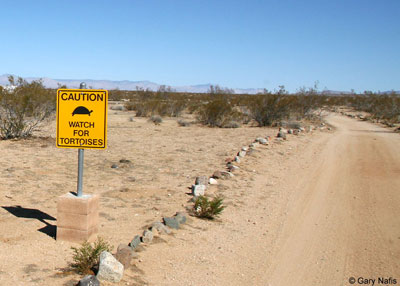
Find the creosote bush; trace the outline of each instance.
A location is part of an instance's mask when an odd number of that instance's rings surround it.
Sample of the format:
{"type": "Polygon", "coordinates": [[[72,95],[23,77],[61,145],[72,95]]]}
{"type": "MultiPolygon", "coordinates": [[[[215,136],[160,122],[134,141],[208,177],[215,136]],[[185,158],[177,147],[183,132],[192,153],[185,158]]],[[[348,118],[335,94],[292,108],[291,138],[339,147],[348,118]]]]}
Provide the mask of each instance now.
{"type": "Polygon", "coordinates": [[[42,81],[33,81],[29,83],[21,78],[15,79],[11,76],[9,77],[10,89],[0,89],[0,135],[1,139],[9,139],[27,137],[31,136],[33,132],[39,129],[39,125],[55,111],[56,106],[55,102],[56,98],[52,91],[44,87],[42,81]]]}
{"type": "Polygon", "coordinates": [[[225,206],[223,206],[223,198],[219,196],[215,197],[214,199],[210,201],[207,197],[203,196],[199,196],[196,200],[194,204],[193,210],[195,215],[200,218],[211,219],[213,219],[220,215],[225,208],[225,206]]]}
{"type": "Polygon", "coordinates": [[[84,274],[90,274],[95,272],[94,269],[98,267],[100,254],[104,251],[112,252],[112,247],[109,243],[104,241],[100,236],[97,240],[93,245],[88,242],[84,242],[79,248],[71,247],[74,253],[73,256],[73,261],[70,265],[77,273],[84,274]]]}
{"type": "Polygon", "coordinates": [[[197,118],[202,124],[212,127],[225,127],[232,122],[240,120],[241,116],[240,112],[234,110],[233,105],[226,96],[220,95],[215,95],[213,99],[199,108],[197,118]]]}
{"type": "Polygon", "coordinates": [[[291,99],[286,92],[282,86],[281,89],[276,93],[272,93],[265,91],[264,93],[255,95],[254,97],[249,100],[248,105],[252,118],[257,122],[259,126],[270,126],[278,124],[282,120],[289,118],[291,109],[291,99]]]}

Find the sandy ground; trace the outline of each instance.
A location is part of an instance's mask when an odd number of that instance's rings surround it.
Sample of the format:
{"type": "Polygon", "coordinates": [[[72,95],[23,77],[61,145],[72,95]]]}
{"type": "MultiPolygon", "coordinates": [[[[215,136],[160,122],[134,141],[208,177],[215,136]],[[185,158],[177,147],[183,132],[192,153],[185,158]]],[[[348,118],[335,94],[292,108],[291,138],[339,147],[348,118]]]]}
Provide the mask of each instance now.
{"type": "MultiPolygon", "coordinates": [[[[285,143],[259,147],[256,152],[244,159],[234,178],[209,188],[208,194],[224,194],[227,207],[218,221],[207,221],[191,218],[181,230],[160,237],[142,251],[119,285],[348,285],[349,276],[369,278],[394,277],[400,284],[400,234],[399,205],[400,136],[380,127],[335,115],[327,119],[337,128],[335,132],[316,132],[300,136],[290,136],[285,143]]],[[[262,128],[217,129],[198,126],[179,127],[174,119],[166,119],[159,127],[141,118],[130,123],[131,112],[109,111],[108,150],[85,150],[84,192],[101,194],[100,235],[116,247],[121,243],[127,243],[152,222],[185,209],[189,197],[186,193],[197,175],[211,175],[215,170],[223,169],[224,161],[258,136],[275,135],[277,130],[262,128]],[[120,159],[129,159],[131,164],[118,163],[120,159]],[[111,170],[111,164],[118,164],[119,168],[111,170]]],[[[55,148],[55,124],[53,120],[39,135],[44,137],[29,140],[0,142],[0,153],[3,161],[0,194],[0,285],[74,285],[81,277],[63,273],[71,259],[73,244],[54,240],[57,196],[76,190],[77,151],[55,148]]]]}
{"type": "Polygon", "coordinates": [[[357,285],[361,285],[362,279],[374,279],[377,286],[379,278],[384,278],[387,284],[394,285],[394,278],[400,284],[400,211],[398,206],[400,201],[400,156],[399,151],[400,137],[396,134],[372,124],[334,115],[326,119],[337,128],[333,134],[321,133],[289,140],[283,147],[266,148],[253,157],[246,158],[240,178],[225,185],[229,188],[224,192],[230,204],[219,222],[196,221],[177,234],[175,238],[168,241],[169,246],[156,245],[143,255],[142,262],[137,265],[142,271],[143,280],[153,285],[350,285],[349,279],[354,276],[357,285]]]}

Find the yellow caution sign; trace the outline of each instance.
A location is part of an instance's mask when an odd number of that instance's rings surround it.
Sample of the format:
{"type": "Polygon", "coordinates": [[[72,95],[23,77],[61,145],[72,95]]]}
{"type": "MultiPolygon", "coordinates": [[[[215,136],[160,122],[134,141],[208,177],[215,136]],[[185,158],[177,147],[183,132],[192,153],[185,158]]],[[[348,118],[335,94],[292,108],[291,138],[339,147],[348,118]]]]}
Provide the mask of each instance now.
{"type": "Polygon", "coordinates": [[[104,90],[78,89],[57,89],[57,147],[62,148],[95,149],[105,149],[107,138],[107,113],[108,91],[104,90]]]}

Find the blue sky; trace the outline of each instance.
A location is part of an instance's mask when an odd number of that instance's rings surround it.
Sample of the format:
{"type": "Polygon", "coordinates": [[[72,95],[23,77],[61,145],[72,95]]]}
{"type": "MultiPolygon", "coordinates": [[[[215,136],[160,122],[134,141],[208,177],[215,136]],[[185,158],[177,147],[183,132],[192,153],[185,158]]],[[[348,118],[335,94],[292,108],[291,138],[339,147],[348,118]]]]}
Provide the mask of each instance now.
{"type": "Polygon", "coordinates": [[[312,87],[317,81],[319,89],[373,91],[400,90],[400,0],[267,0],[263,1],[174,0],[109,0],[84,1],[64,0],[9,1],[1,1],[0,29],[2,36],[0,52],[0,74],[9,73],[25,77],[48,77],[58,79],[76,79],[147,80],[162,84],[177,86],[211,83],[233,88],[266,88],[272,91],[282,84],[291,92],[301,87],[312,87]]]}

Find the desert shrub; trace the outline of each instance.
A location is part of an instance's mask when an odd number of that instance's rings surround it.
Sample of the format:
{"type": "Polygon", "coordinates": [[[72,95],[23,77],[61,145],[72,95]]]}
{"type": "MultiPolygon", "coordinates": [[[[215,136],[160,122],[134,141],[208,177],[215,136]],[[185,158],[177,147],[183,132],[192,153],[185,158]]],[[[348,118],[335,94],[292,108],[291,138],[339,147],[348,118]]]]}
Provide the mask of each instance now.
{"type": "Polygon", "coordinates": [[[241,114],[233,109],[232,104],[230,103],[228,98],[220,95],[217,95],[214,99],[200,107],[198,111],[198,115],[197,118],[202,124],[207,125],[211,127],[223,127],[230,122],[240,119],[241,114]]]}
{"type": "Polygon", "coordinates": [[[290,107],[292,103],[292,98],[288,96],[288,95],[282,87],[279,92],[275,93],[265,92],[262,94],[256,94],[253,98],[249,99],[247,103],[253,119],[257,122],[259,126],[271,126],[278,123],[284,119],[288,118],[290,114],[290,107]]]}
{"type": "Polygon", "coordinates": [[[167,101],[159,103],[155,111],[155,113],[160,115],[163,116],[173,117],[177,117],[181,115],[186,106],[186,104],[184,100],[167,100],[167,101]]]}
{"type": "Polygon", "coordinates": [[[191,122],[189,122],[183,119],[179,119],[177,122],[179,126],[183,127],[187,127],[191,125],[191,122]]]}
{"type": "Polygon", "coordinates": [[[195,201],[193,210],[195,215],[200,218],[213,219],[220,215],[225,208],[225,206],[223,206],[223,198],[219,196],[215,197],[214,199],[210,201],[207,197],[203,196],[199,196],[195,201]]]}
{"type": "Polygon", "coordinates": [[[31,136],[33,132],[39,129],[41,123],[55,111],[56,106],[55,101],[56,97],[53,95],[52,91],[44,87],[42,81],[33,81],[30,83],[19,77],[16,81],[11,75],[9,78],[10,85],[16,87],[12,89],[2,89],[0,93],[0,137],[3,139],[8,139],[26,137],[31,136]]]}
{"type": "Polygon", "coordinates": [[[300,129],[302,126],[303,125],[299,122],[294,121],[290,121],[288,122],[282,126],[290,129],[300,129]]]}
{"type": "Polygon", "coordinates": [[[195,113],[196,112],[200,109],[202,105],[201,103],[196,101],[197,102],[190,102],[190,104],[188,106],[188,113],[191,114],[195,113]]]}
{"type": "MultiPolygon", "coordinates": [[[[156,97],[152,97],[154,98],[149,98],[141,100],[132,100],[125,103],[125,108],[128,110],[132,110],[136,111],[136,117],[148,117],[152,115],[157,115],[171,117],[177,117],[181,115],[183,111],[186,107],[186,101],[183,99],[175,99],[171,98],[163,99],[156,97]]],[[[166,96],[164,94],[163,98],[166,96]]]]}
{"type": "Polygon", "coordinates": [[[391,124],[400,122],[400,96],[394,93],[390,94],[376,94],[371,92],[367,92],[362,95],[355,95],[346,97],[348,105],[352,107],[358,111],[363,111],[367,112],[371,114],[371,118],[379,120],[391,124]]]}
{"type": "Polygon", "coordinates": [[[126,98],[128,93],[127,91],[123,91],[118,89],[113,89],[115,90],[109,90],[109,93],[108,100],[113,101],[120,101],[126,98]]]}
{"type": "Polygon", "coordinates": [[[125,102],[124,106],[126,110],[133,111],[135,110],[135,103],[131,101],[126,101],[128,102],[125,102]]]}
{"type": "Polygon", "coordinates": [[[163,120],[162,120],[161,116],[157,115],[153,115],[149,118],[149,122],[150,121],[157,125],[161,124],[163,120]]]}
{"type": "Polygon", "coordinates": [[[104,251],[112,252],[112,247],[109,243],[104,241],[100,236],[97,240],[93,245],[88,242],[84,242],[79,248],[71,247],[73,251],[73,261],[70,265],[77,273],[84,274],[90,274],[98,266],[100,254],[104,251]]]}
{"type": "Polygon", "coordinates": [[[120,105],[113,105],[115,106],[111,106],[110,109],[116,111],[123,111],[124,110],[124,106],[120,105]]]}
{"type": "Polygon", "coordinates": [[[236,121],[230,121],[228,122],[222,127],[227,128],[238,128],[240,127],[240,123],[236,121]]]}

